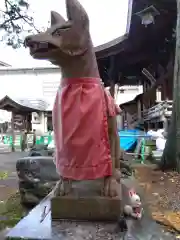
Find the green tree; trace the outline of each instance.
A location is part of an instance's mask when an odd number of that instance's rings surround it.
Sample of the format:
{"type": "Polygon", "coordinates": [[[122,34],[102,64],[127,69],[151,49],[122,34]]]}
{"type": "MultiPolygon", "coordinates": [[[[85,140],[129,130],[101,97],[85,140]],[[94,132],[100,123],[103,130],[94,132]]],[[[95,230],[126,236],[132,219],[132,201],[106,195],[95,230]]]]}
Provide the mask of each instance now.
{"type": "Polygon", "coordinates": [[[173,90],[173,108],[169,130],[166,144],[161,161],[161,166],[164,170],[167,169],[172,169],[177,171],[180,172],[180,0],[177,0],[177,15],[176,36],[176,43],[175,60],[174,69],[173,90]]]}
{"type": "Polygon", "coordinates": [[[35,28],[33,17],[29,15],[29,5],[28,0],[3,0],[4,2],[4,7],[2,3],[1,4],[2,6],[0,10],[0,22],[1,38],[0,40],[7,43],[7,45],[14,47],[12,48],[17,48],[21,46],[23,43],[23,33],[28,33],[36,31],[38,32],[38,29],[35,28]]]}

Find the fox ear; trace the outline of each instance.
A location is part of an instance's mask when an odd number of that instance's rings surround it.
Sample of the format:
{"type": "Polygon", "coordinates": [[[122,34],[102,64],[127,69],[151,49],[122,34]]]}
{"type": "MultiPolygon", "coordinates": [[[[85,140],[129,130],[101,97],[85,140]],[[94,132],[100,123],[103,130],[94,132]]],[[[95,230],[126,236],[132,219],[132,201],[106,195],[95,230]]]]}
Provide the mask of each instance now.
{"type": "Polygon", "coordinates": [[[78,0],[66,0],[66,4],[67,14],[68,19],[75,23],[76,23],[80,26],[87,27],[89,26],[89,19],[87,14],[85,10],[81,4],[80,4],[78,0]]]}
{"type": "Polygon", "coordinates": [[[54,11],[51,11],[51,26],[59,23],[60,24],[64,24],[66,22],[64,18],[58,13],[54,11]]]}

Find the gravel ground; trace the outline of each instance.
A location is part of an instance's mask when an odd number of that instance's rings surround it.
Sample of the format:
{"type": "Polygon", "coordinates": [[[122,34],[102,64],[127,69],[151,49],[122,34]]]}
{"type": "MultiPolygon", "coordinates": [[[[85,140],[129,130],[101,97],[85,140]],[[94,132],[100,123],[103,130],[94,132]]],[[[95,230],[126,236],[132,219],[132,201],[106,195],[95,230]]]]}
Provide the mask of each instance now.
{"type": "Polygon", "coordinates": [[[146,194],[146,198],[149,203],[152,207],[156,207],[160,210],[164,211],[168,210],[169,211],[180,211],[180,174],[179,174],[175,172],[162,172],[162,171],[151,168],[151,167],[142,166],[137,168],[136,175],[142,187],[144,187],[146,194]]]}
{"type": "MultiPolygon", "coordinates": [[[[109,240],[114,239],[112,240],[117,240],[121,239],[119,234],[115,229],[115,224],[103,224],[97,223],[79,222],[74,222],[66,221],[59,223],[57,228],[57,224],[54,224],[54,227],[56,227],[56,230],[53,235],[57,238],[61,239],[63,235],[63,239],[74,240],[92,240],[97,239],[102,240],[109,240]],[[57,232],[58,229],[58,234],[57,232]]],[[[51,238],[54,239],[56,238],[51,238]]]]}
{"type": "Polygon", "coordinates": [[[152,239],[157,240],[172,240],[176,239],[176,236],[164,231],[157,226],[153,221],[146,218],[141,221],[133,220],[131,219],[127,220],[128,232],[120,232],[118,227],[116,223],[106,223],[84,222],[74,222],[66,221],[56,222],[52,223],[52,234],[53,232],[52,239],[55,240],[61,239],[64,240],[148,240],[152,239]]]}
{"type": "MultiPolygon", "coordinates": [[[[139,180],[140,184],[144,189],[145,194],[144,195],[147,203],[151,212],[153,219],[159,223],[165,226],[165,230],[180,234],[180,174],[171,171],[167,172],[163,172],[152,167],[144,165],[145,166],[136,167],[136,176],[139,180]]],[[[178,235],[178,236],[180,240],[180,235],[178,235]]]]}

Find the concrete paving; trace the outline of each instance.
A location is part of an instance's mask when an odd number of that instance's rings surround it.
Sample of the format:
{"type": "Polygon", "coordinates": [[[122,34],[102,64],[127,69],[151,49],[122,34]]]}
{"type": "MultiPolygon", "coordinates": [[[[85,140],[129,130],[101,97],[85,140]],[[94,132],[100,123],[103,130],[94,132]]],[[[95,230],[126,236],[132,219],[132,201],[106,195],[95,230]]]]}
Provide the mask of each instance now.
{"type": "Polygon", "coordinates": [[[28,155],[27,154],[26,152],[3,153],[1,150],[0,155],[0,201],[4,201],[5,200],[12,194],[17,191],[18,187],[18,182],[16,172],[16,161],[20,158],[28,155]]]}

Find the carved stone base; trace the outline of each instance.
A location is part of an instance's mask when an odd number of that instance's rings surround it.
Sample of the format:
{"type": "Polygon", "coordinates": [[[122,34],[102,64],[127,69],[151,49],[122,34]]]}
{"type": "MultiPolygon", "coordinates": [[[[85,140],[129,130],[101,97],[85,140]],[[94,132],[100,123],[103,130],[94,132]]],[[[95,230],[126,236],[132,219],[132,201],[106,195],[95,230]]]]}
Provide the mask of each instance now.
{"type": "Polygon", "coordinates": [[[101,196],[101,189],[103,185],[102,180],[95,180],[93,181],[89,181],[73,182],[72,191],[70,195],[64,196],[56,196],[52,198],[51,203],[51,208],[52,220],[65,219],[77,220],[106,221],[117,221],[121,213],[121,196],[114,198],[109,198],[101,196]]]}

